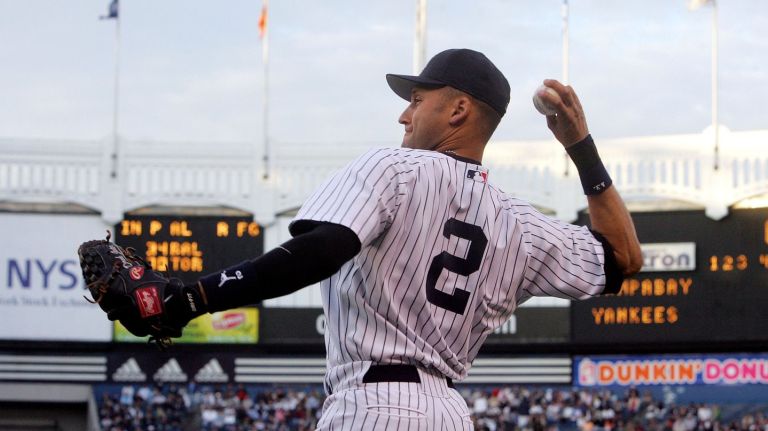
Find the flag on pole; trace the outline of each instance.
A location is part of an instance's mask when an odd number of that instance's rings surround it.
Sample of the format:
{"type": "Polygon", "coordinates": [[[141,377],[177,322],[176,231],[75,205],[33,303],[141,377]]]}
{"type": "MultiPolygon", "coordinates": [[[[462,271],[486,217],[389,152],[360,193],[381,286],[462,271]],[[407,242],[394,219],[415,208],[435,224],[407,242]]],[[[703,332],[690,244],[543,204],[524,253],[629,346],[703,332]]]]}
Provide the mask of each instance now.
{"type": "Polygon", "coordinates": [[[268,19],[268,11],[267,2],[265,1],[262,7],[261,13],[258,22],[259,34],[261,39],[263,39],[267,31],[268,19]]]}
{"type": "Polygon", "coordinates": [[[100,19],[117,19],[119,16],[119,0],[112,0],[109,6],[108,13],[109,14],[100,16],[100,19]]]}
{"type": "Polygon", "coordinates": [[[714,4],[716,0],[689,0],[687,6],[690,11],[694,11],[705,5],[710,4],[714,4]]]}
{"type": "Polygon", "coordinates": [[[119,0],[112,0],[112,3],[109,4],[109,10],[106,15],[103,15],[98,18],[100,19],[117,19],[120,14],[120,7],[118,4],[119,0]]]}

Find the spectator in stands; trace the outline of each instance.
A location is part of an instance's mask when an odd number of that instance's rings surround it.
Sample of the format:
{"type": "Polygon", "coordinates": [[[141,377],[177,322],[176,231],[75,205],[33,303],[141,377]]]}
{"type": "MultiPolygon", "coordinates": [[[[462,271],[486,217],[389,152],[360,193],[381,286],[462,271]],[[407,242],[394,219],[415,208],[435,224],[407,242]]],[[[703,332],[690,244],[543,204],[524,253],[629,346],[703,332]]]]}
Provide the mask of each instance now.
{"type": "MultiPolygon", "coordinates": [[[[648,391],[642,395],[632,387],[620,396],[609,391],[600,391],[511,387],[490,389],[463,390],[462,394],[473,407],[475,424],[478,431],[723,431],[768,431],[768,422],[765,411],[747,413],[728,424],[720,423],[718,406],[701,404],[686,406],[677,406],[654,400],[648,391]]],[[[107,431],[159,430],[172,431],[187,429],[200,429],[208,431],[274,430],[307,431],[315,429],[323,399],[317,389],[307,390],[266,389],[250,390],[246,386],[199,387],[191,384],[188,389],[174,385],[133,387],[128,385],[113,394],[103,393],[98,404],[101,428],[107,431]]]]}

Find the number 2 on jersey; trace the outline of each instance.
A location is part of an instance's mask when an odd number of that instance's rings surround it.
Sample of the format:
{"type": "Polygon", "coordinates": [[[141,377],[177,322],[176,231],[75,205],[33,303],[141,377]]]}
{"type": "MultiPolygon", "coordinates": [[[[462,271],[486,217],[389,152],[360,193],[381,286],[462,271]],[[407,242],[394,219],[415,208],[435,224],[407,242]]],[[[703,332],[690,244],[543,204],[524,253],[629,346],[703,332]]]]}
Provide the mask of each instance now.
{"type": "Polygon", "coordinates": [[[436,288],[437,281],[443,269],[464,276],[469,276],[480,268],[482,259],[487,243],[487,238],[480,227],[452,218],[444,223],[443,236],[450,239],[451,235],[464,239],[469,241],[469,248],[465,259],[444,251],[433,257],[426,279],[426,295],[429,302],[437,306],[458,314],[464,314],[471,293],[463,289],[455,288],[452,295],[441,291],[436,288]]]}

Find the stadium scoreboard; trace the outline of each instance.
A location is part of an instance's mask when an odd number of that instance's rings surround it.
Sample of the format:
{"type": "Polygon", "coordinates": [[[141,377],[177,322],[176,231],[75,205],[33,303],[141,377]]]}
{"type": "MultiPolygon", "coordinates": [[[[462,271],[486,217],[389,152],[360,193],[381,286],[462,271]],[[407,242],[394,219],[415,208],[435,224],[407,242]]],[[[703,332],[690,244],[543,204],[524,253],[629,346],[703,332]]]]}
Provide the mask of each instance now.
{"type": "Polygon", "coordinates": [[[201,276],[258,256],[263,254],[263,234],[261,226],[248,217],[224,216],[127,216],[115,226],[115,242],[124,247],[133,247],[154,269],[168,272],[172,276],[177,277],[186,283],[193,283],[201,276]]]}
{"type": "Polygon", "coordinates": [[[768,340],[768,208],[756,209],[733,209],[727,217],[718,221],[707,218],[703,211],[690,211],[634,213],[633,218],[643,250],[644,266],[641,272],[625,280],[618,295],[572,302],[572,340],[577,343],[602,344],[655,344],[725,342],[760,342],[768,340]]]}

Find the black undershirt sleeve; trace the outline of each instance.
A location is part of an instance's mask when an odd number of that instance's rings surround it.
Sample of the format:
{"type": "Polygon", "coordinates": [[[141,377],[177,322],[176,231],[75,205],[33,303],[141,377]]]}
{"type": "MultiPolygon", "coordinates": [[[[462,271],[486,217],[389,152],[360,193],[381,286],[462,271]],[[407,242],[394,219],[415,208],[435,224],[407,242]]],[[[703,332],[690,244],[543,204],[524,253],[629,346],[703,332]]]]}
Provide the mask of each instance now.
{"type": "Polygon", "coordinates": [[[624,275],[619,267],[615,257],[613,248],[604,236],[598,232],[591,230],[589,231],[602,243],[604,251],[604,269],[606,280],[604,289],[601,293],[601,295],[610,294],[615,294],[619,292],[624,279],[624,275]]]}
{"type": "Polygon", "coordinates": [[[356,234],[346,226],[329,223],[314,223],[290,240],[256,259],[245,261],[219,272],[204,276],[198,282],[209,312],[215,312],[255,303],[268,299],[286,295],[330,277],[361,250],[361,244],[356,234]]]}

